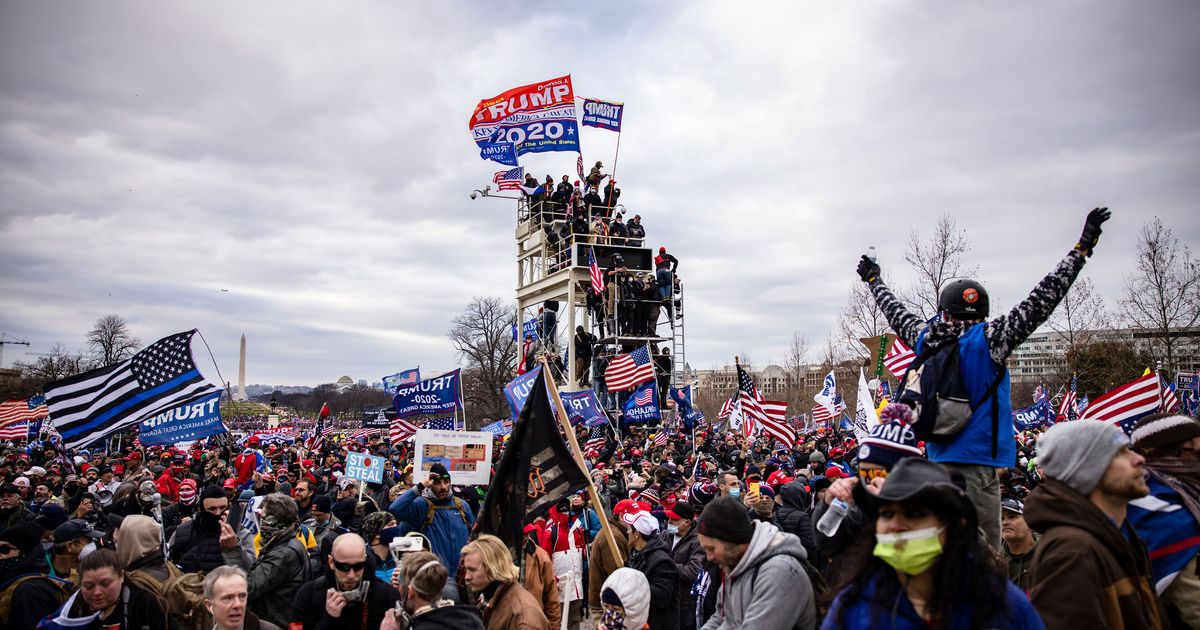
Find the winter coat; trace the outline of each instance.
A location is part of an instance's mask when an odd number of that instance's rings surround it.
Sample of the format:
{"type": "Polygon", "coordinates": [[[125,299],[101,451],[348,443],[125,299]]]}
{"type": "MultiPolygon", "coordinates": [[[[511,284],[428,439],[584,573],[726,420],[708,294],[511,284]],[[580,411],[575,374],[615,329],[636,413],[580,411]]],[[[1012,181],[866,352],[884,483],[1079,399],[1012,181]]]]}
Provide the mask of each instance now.
{"type": "Polygon", "coordinates": [[[149,578],[164,581],[171,577],[166,568],[162,550],[160,525],[151,518],[140,515],[134,515],[125,518],[120,529],[120,542],[115,551],[125,571],[138,570],[149,578]]]}
{"type": "Polygon", "coordinates": [[[653,538],[640,550],[631,550],[627,566],[643,573],[648,581],[650,589],[650,609],[648,619],[650,630],[676,630],[679,626],[679,610],[680,602],[679,571],[671,555],[669,548],[659,538],[653,538]]]}
{"type": "Polygon", "coordinates": [[[589,556],[590,560],[589,564],[588,597],[589,607],[596,609],[601,609],[601,589],[605,580],[617,569],[625,566],[625,562],[629,557],[629,550],[627,538],[620,533],[625,531],[625,525],[613,517],[609,517],[610,529],[614,530],[614,538],[621,560],[615,559],[610,547],[608,537],[602,533],[597,536],[591,547],[589,556]]]}
{"type": "Polygon", "coordinates": [[[702,564],[705,559],[705,553],[699,543],[698,532],[694,524],[680,540],[674,545],[674,536],[668,532],[664,532],[660,538],[665,547],[669,550],[679,573],[677,589],[679,593],[680,630],[693,630],[695,626],[695,599],[691,594],[691,589],[702,569],[702,564]]]}
{"type": "Polygon", "coordinates": [[[50,568],[40,546],[37,546],[14,567],[0,574],[0,590],[13,589],[9,619],[0,619],[0,627],[13,628],[34,628],[40,620],[53,613],[60,607],[66,597],[65,593],[75,590],[76,586],[48,577],[50,568]],[[16,580],[27,575],[36,575],[34,579],[27,579],[13,587],[16,580]]]}
{"type": "Polygon", "coordinates": [[[791,481],[780,488],[781,505],[776,512],[776,520],[781,530],[797,536],[800,540],[810,558],[815,558],[817,552],[812,519],[806,509],[809,498],[803,481],[791,481]]]}
{"type": "Polygon", "coordinates": [[[108,629],[115,626],[123,630],[164,630],[174,628],[174,624],[161,606],[156,596],[126,581],[122,589],[119,601],[110,615],[102,620],[92,612],[78,591],[70,597],[62,607],[52,617],[56,627],[85,628],[89,630],[108,629]]]}
{"type": "Polygon", "coordinates": [[[478,610],[474,607],[469,605],[446,605],[436,608],[426,608],[417,612],[411,619],[410,630],[485,630],[478,610]]]}
{"type": "Polygon", "coordinates": [[[763,522],[753,522],[754,533],[745,553],[734,568],[725,577],[719,591],[716,611],[703,626],[703,630],[733,630],[742,628],[760,630],[788,630],[794,628],[805,630],[815,628],[816,612],[813,588],[801,561],[808,557],[798,537],[783,532],[773,525],[763,522]]]}
{"type": "Polygon", "coordinates": [[[552,628],[558,628],[561,623],[561,605],[552,562],[549,554],[542,548],[527,540],[525,551],[525,574],[524,587],[539,603],[552,628]]]}
{"type": "Polygon", "coordinates": [[[363,625],[363,611],[361,602],[347,603],[339,617],[329,617],[326,611],[326,596],[328,589],[333,588],[336,583],[332,572],[326,564],[325,575],[300,587],[292,603],[289,622],[302,625],[303,630],[350,630],[356,628],[367,630],[379,628],[386,612],[394,608],[399,598],[399,592],[389,584],[378,579],[371,570],[362,574],[371,580],[366,599],[366,623],[363,625]]]}
{"type": "Polygon", "coordinates": [[[1028,525],[1043,534],[1033,556],[1031,600],[1048,628],[1119,628],[1130,629],[1162,627],[1163,619],[1152,581],[1150,563],[1143,543],[1128,523],[1119,528],[1086,497],[1057,480],[1047,479],[1030,494],[1026,503],[1025,517],[1028,525]]]}
{"type": "Polygon", "coordinates": [[[475,516],[464,500],[452,496],[440,501],[420,494],[421,486],[419,485],[400,494],[388,509],[396,517],[398,522],[406,524],[410,532],[420,532],[429,539],[432,550],[449,570],[450,574],[449,578],[452,582],[456,576],[461,548],[467,544],[468,535],[475,522],[475,516]],[[424,526],[431,502],[435,508],[433,521],[428,527],[424,526]],[[462,502],[462,512],[455,508],[453,502],[462,502]]]}
{"type": "Polygon", "coordinates": [[[262,619],[286,627],[288,623],[294,599],[301,586],[310,580],[307,549],[296,539],[294,530],[281,533],[264,545],[258,558],[249,566],[240,546],[233,549],[224,549],[222,552],[227,564],[241,567],[247,571],[249,608],[262,619]]]}
{"type": "Polygon", "coordinates": [[[541,610],[541,605],[518,583],[506,583],[500,585],[492,597],[483,607],[482,616],[484,626],[489,630],[550,630],[549,622],[541,610]]]}
{"type": "MultiPolygon", "coordinates": [[[[843,594],[839,594],[821,626],[822,630],[870,630],[887,628],[897,630],[925,630],[931,628],[919,615],[907,596],[898,597],[895,609],[881,610],[873,608],[871,600],[878,582],[871,580],[853,601],[846,601],[843,594]]],[[[988,627],[1001,627],[1010,630],[1045,630],[1042,621],[1023,592],[1012,583],[1006,583],[1006,592],[1008,617],[1005,625],[988,627]]],[[[954,621],[948,628],[965,630],[970,628],[971,609],[964,605],[959,611],[954,621]]]]}

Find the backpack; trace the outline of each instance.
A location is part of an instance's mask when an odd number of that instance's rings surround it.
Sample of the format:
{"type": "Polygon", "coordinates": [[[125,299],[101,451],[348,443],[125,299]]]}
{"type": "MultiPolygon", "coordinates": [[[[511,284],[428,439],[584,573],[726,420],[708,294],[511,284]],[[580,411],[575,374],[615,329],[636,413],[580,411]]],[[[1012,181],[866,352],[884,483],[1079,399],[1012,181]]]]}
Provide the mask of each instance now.
{"type": "Polygon", "coordinates": [[[56,587],[54,594],[58,604],[64,603],[76,588],[72,583],[66,580],[38,573],[32,573],[15,576],[0,586],[0,621],[7,625],[12,609],[15,592],[19,586],[27,581],[35,579],[43,579],[47,580],[56,587]]]}
{"type": "Polygon", "coordinates": [[[164,581],[160,581],[141,570],[128,571],[124,574],[133,584],[155,595],[163,609],[175,620],[177,627],[183,630],[205,630],[212,627],[213,619],[204,604],[203,584],[205,575],[201,572],[184,573],[171,562],[165,562],[169,577],[164,581]]]}
{"type": "Polygon", "coordinates": [[[457,510],[465,525],[470,525],[469,520],[464,510],[463,506],[464,502],[457,497],[451,497],[452,501],[452,505],[436,505],[431,501],[427,499],[427,510],[426,517],[419,531],[424,534],[425,529],[433,523],[435,516],[437,510],[444,510],[455,509],[457,510]]]}
{"type": "Polygon", "coordinates": [[[948,442],[963,431],[978,406],[991,399],[993,406],[993,451],[996,446],[996,424],[998,420],[998,401],[995,397],[996,390],[1005,377],[1007,367],[1003,368],[978,402],[972,406],[969,393],[962,378],[960,363],[959,341],[955,341],[935,349],[926,348],[920,353],[906,371],[896,400],[911,407],[914,414],[913,429],[918,440],[933,442],[948,442]]]}

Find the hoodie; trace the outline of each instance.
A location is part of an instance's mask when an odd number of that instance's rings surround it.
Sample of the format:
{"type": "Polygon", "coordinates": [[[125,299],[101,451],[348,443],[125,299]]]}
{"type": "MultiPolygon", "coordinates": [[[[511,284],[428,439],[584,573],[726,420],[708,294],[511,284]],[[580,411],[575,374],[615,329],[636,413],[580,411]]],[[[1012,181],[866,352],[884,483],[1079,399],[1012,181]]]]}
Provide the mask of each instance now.
{"type": "Polygon", "coordinates": [[[792,481],[780,487],[779,493],[781,504],[776,513],[776,520],[783,531],[798,536],[809,558],[814,558],[817,550],[815,540],[812,520],[806,509],[810,501],[804,483],[800,481],[792,481]]]}
{"type": "Polygon", "coordinates": [[[139,515],[131,515],[123,520],[120,531],[120,542],[116,550],[118,558],[126,571],[139,570],[152,577],[164,582],[168,579],[169,575],[165,566],[162,550],[160,525],[150,517],[139,515]]]}
{"type": "Polygon", "coordinates": [[[410,630],[483,630],[484,626],[478,610],[472,605],[446,605],[436,608],[428,607],[417,612],[411,619],[410,630]]]}
{"type": "Polygon", "coordinates": [[[785,629],[797,628],[807,630],[816,627],[816,612],[813,588],[801,561],[807,560],[807,553],[798,538],[767,522],[753,521],[754,533],[744,554],[735,567],[726,575],[718,595],[717,609],[705,624],[702,630],[730,630],[744,628],[785,629]]]}

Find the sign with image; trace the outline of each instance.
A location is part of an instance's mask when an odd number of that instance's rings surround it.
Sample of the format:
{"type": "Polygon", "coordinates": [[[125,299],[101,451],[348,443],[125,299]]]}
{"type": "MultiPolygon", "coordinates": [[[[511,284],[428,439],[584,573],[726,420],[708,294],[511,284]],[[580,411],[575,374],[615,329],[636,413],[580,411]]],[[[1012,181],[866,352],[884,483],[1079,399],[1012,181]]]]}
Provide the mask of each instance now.
{"type": "Polygon", "coordinates": [[[371,483],[381,483],[384,471],[385,458],[374,454],[354,452],[347,452],[344,476],[371,483]]]}
{"type": "Polygon", "coordinates": [[[436,463],[442,464],[450,472],[452,483],[456,485],[487,485],[490,481],[493,439],[493,434],[485,431],[447,431],[422,429],[417,431],[415,438],[415,447],[416,459],[413,476],[414,481],[423,481],[427,476],[432,465],[436,463]]]}

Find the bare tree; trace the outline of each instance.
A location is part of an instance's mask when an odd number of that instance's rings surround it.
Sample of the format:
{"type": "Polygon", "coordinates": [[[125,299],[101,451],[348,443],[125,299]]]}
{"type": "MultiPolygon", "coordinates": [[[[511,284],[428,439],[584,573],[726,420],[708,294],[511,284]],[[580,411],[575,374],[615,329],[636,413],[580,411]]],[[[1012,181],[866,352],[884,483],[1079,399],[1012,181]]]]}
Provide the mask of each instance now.
{"type": "Polygon", "coordinates": [[[818,349],[820,362],[822,371],[833,369],[841,364],[846,358],[845,350],[832,333],[827,334],[821,345],[818,349]]]}
{"type": "Polygon", "coordinates": [[[1156,358],[1164,358],[1164,366],[1169,376],[1174,376],[1176,368],[1175,350],[1179,337],[1200,322],[1200,261],[1194,258],[1186,245],[1182,246],[1160,219],[1156,217],[1139,229],[1136,262],[1133,271],[1125,277],[1125,296],[1120,302],[1125,319],[1130,327],[1147,335],[1156,358]]]}
{"type": "Polygon", "coordinates": [[[971,248],[965,229],[960,229],[955,218],[946,213],[938,221],[928,240],[923,240],[915,229],[911,231],[904,258],[914,270],[916,277],[911,291],[902,297],[912,309],[920,313],[923,318],[928,319],[938,312],[938,296],[942,284],[948,279],[976,275],[978,268],[964,264],[964,256],[971,248]]]}
{"type": "Polygon", "coordinates": [[[806,364],[810,350],[808,338],[794,330],[784,361],[784,367],[787,372],[790,387],[797,388],[802,385],[804,368],[806,364]]]}
{"type": "Polygon", "coordinates": [[[464,402],[468,408],[468,418],[499,418],[508,416],[507,404],[502,389],[512,379],[517,358],[511,331],[515,321],[516,307],[496,297],[476,297],[454,321],[448,335],[464,365],[463,378],[464,402]]]}
{"type": "Polygon", "coordinates": [[[859,340],[865,337],[877,337],[890,330],[885,316],[865,283],[855,282],[840,316],[838,326],[839,336],[847,355],[869,360],[868,350],[859,340]]]}
{"type": "Polygon", "coordinates": [[[56,344],[49,353],[45,353],[33,362],[15,361],[12,367],[20,372],[20,379],[0,379],[0,392],[6,399],[31,396],[41,391],[46,384],[81,373],[88,368],[88,361],[82,353],[69,351],[61,344],[56,344]]]}
{"type": "Polygon", "coordinates": [[[130,357],[137,352],[141,345],[141,341],[129,333],[127,322],[119,314],[109,314],[99,318],[87,336],[88,345],[98,366],[102,367],[118,363],[130,357]]]}
{"type": "Polygon", "coordinates": [[[1061,335],[1065,341],[1064,348],[1061,354],[1064,360],[1068,378],[1074,374],[1078,374],[1080,366],[1071,362],[1071,357],[1075,356],[1073,350],[1096,340],[1099,330],[1109,327],[1107,323],[1109,319],[1102,296],[1096,290],[1091,278],[1081,278],[1073,284],[1048,321],[1047,326],[1061,335]]]}

